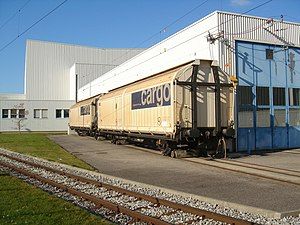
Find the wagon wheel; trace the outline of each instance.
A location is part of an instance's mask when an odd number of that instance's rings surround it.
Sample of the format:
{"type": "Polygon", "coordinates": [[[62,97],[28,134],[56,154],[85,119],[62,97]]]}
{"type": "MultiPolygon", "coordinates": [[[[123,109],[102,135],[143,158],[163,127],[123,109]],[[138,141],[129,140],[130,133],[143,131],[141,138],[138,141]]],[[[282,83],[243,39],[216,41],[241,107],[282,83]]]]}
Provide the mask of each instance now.
{"type": "Polygon", "coordinates": [[[226,148],[227,148],[225,139],[223,138],[225,137],[223,137],[219,139],[218,142],[217,148],[215,156],[218,157],[226,157],[226,148]]]}
{"type": "Polygon", "coordinates": [[[112,144],[116,144],[117,139],[114,137],[112,137],[111,142],[112,144]]]}
{"type": "Polygon", "coordinates": [[[178,154],[176,150],[172,150],[170,154],[171,157],[174,158],[178,158],[178,154]]]}
{"type": "Polygon", "coordinates": [[[163,150],[162,154],[165,156],[170,156],[172,151],[172,149],[168,146],[170,145],[166,144],[163,150]]]}

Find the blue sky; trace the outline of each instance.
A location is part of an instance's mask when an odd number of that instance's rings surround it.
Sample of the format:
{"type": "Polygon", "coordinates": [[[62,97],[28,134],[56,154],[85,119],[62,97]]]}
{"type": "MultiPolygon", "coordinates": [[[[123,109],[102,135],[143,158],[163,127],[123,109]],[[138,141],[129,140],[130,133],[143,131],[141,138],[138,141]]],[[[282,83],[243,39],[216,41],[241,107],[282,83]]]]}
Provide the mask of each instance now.
{"type": "MultiPolygon", "coordinates": [[[[106,48],[122,48],[141,47],[145,48],[154,44],[193,22],[216,10],[219,10],[242,13],[266,1],[267,0],[210,0],[194,11],[170,27],[164,32],[155,36],[155,37],[139,46],[138,45],[170,24],[204,1],[205,0],[68,0],[65,4],[14,42],[0,53],[0,93],[23,93],[24,79],[25,47],[26,39],[32,39],[43,40],[106,48]]],[[[60,4],[64,0],[0,0],[0,49],[29,27],[47,13],[60,4]],[[20,11],[19,8],[26,4],[20,11]],[[5,22],[12,18],[8,23],[5,22]]],[[[265,17],[280,18],[280,15],[284,15],[284,20],[296,22],[300,22],[299,7],[300,9],[300,0],[274,0],[264,6],[250,12],[249,14],[265,17]]]]}

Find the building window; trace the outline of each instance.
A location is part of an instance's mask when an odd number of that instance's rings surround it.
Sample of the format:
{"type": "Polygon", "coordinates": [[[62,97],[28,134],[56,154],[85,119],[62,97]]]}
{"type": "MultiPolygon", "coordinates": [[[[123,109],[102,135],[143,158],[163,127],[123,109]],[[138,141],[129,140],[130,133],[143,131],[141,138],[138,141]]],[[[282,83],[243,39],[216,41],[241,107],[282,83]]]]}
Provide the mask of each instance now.
{"type": "Polygon", "coordinates": [[[25,118],[25,109],[2,109],[2,118],[25,118]]]}
{"type": "Polygon", "coordinates": [[[269,105],[269,88],[267,87],[256,87],[256,99],[257,105],[269,105]]]}
{"type": "Polygon", "coordinates": [[[56,118],[62,118],[62,110],[60,109],[56,109],[56,118]]]}
{"type": "Polygon", "coordinates": [[[258,108],[256,114],[256,126],[259,127],[270,127],[270,109],[268,108],[258,108]]]}
{"type": "Polygon", "coordinates": [[[69,116],[69,109],[56,109],[56,118],[68,118],[69,116]]]}
{"type": "Polygon", "coordinates": [[[286,110],[284,109],[274,109],[274,126],[279,127],[285,127],[286,125],[286,110]]]}
{"type": "Polygon", "coordinates": [[[25,109],[19,109],[18,118],[25,118],[25,109]]]}
{"type": "Polygon", "coordinates": [[[64,114],[63,112],[64,118],[69,118],[69,109],[65,109],[63,110],[64,114]]]}
{"type": "Polygon", "coordinates": [[[11,109],[11,118],[17,118],[17,109],[11,109]]]}
{"type": "Polygon", "coordinates": [[[266,59],[274,60],[273,59],[273,57],[274,53],[272,49],[266,49],[266,59]]]}
{"type": "Polygon", "coordinates": [[[292,126],[300,126],[300,109],[295,109],[291,108],[290,110],[289,108],[289,125],[292,126]]]}
{"type": "Polygon", "coordinates": [[[2,109],[2,118],[9,118],[9,109],[2,109]]]}
{"type": "Polygon", "coordinates": [[[34,118],[48,118],[48,109],[34,109],[34,118]]]}
{"type": "Polygon", "coordinates": [[[238,97],[239,105],[252,105],[253,101],[252,87],[250,86],[239,86],[238,89],[238,97]]]}
{"type": "Polygon", "coordinates": [[[48,118],[48,109],[43,109],[41,110],[42,112],[42,118],[48,118]]]}
{"type": "Polygon", "coordinates": [[[34,109],[34,118],[40,118],[40,109],[34,109]]]}
{"type": "Polygon", "coordinates": [[[273,104],[276,106],[283,106],[287,105],[285,103],[285,88],[274,87],[273,90],[273,104]]]}
{"type": "Polygon", "coordinates": [[[292,106],[300,106],[300,88],[290,88],[289,91],[289,105],[292,106]]]}
{"type": "Polygon", "coordinates": [[[253,127],[253,108],[251,107],[241,107],[239,108],[238,117],[238,124],[239,128],[246,128],[253,127]]]}

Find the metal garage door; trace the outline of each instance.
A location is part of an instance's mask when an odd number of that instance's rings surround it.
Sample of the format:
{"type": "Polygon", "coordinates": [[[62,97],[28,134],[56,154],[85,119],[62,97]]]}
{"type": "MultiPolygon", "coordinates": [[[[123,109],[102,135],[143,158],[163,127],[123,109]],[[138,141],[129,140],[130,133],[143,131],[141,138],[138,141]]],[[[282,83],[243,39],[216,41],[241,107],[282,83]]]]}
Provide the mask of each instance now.
{"type": "Polygon", "coordinates": [[[237,74],[238,80],[237,99],[238,141],[238,150],[251,152],[252,150],[267,149],[275,149],[300,147],[300,53],[300,49],[269,45],[245,42],[236,42],[237,74]]]}

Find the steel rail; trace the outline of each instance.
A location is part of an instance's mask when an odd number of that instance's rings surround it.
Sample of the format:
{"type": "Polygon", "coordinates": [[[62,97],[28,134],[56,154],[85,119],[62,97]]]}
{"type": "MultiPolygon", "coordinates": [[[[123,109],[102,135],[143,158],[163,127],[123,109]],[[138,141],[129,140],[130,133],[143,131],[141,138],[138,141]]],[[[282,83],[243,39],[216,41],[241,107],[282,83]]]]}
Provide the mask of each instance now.
{"type": "Polygon", "coordinates": [[[34,167],[38,167],[52,172],[72,178],[85,183],[93,184],[99,187],[103,187],[109,190],[111,190],[130,196],[132,196],[138,199],[142,199],[158,205],[163,205],[169,207],[178,211],[182,211],[186,213],[190,213],[202,217],[202,219],[207,218],[233,225],[254,225],[255,223],[240,219],[234,218],[227,216],[204,210],[181,204],[177,203],[167,200],[131,191],[123,188],[108,184],[98,181],[84,177],[70,173],[62,171],[42,165],[12,156],[0,153],[0,155],[11,159],[17,161],[30,165],[34,167]]]}
{"type": "Polygon", "coordinates": [[[263,169],[264,170],[272,172],[276,172],[271,170],[266,170],[269,169],[274,169],[280,171],[284,171],[282,172],[277,172],[275,173],[287,174],[287,175],[300,177],[300,173],[300,171],[298,170],[289,169],[276,167],[273,166],[263,165],[256,163],[244,162],[239,160],[235,160],[231,162],[229,161],[216,160],[219,162],[223,162],[228,163],[235,165],[239,165],[253,166],[252,168],[262,167],[263,168],[267,168],[268,169],[263,169]],[[299,175],[294,175],[287,172],[296,173],[298,173],[299,175]]]}
{"type": "Polygon", "coordinates": [[[0,162],[1,167],[2,166],[7,167],[17,172],[26,176],[40,181],[63,190],[69,193],[80,197],[93,203],[98,207],[104,207],[110,210],[114,211],[118,213],[122,213],[129,216],[133,218],[137,221],[142,221],[150,224],[165,225],[169,225],[171,224],[153,217],[151,217],[130,209],[116,204],[81,192],[75,189],[71,188],[47,178],[38,175],[19,168],[15,166],[2,162],[0,162]]]}
{"type": "MultiPolygon", "coordinates": [[[[184,158],[179,158],[179,159],[190,163],[197,164],[201,165],[215,168],[229,171],[248,175],[258,177],[265,179],[286,183],[299,186],[300,184],[300,182],[294,182],[292,181],[279,178],[271,177],[266,175],[262,175],[249,172],[241,171],[236,169],[228,168],[224,167],[220,165],[213,165],[208,163],[204,163],[199,161],[192,161],[188,159],[184,158]]],[[[159,154],[154,151],[147,149],[148,150],[134,147],[136,146],[129,146],[130,148],[137,149],[141,151],[146,151],[152,154],[159,154]]],[[[282,169],[284,170],[297,173],[298,171],[294,170],[282,169]]],[[[226,162],[222,162],[214,160],[212,160],[212,161],[221,163],[226,164],[226,162]]],[[[297,177],[297,175],[295,176],[296,175],[287,174],[293,177],[297,177]]],[[[274,167],[274,169],[281,169],[283,168],[278,168],[274,167]]],[[[235,166],[244,167],[241,165],[237,165],[235,166]]],[[[208,162],[210,161],[202,158],[204,160],[208,162]]],[[[277,173],[274,171],[269,171],[275,173],[277,173]]],[[[259,169],[253,168],[254,169],[258,170],[259,169]]],[[[300,154],[300,153],[296,153],[296,154],[300,154]]],[[[281,174],[283,173],[278,173],[281,174]]]]}
{"type": "MultiPolygon", "coordinates": [[[[300,182],[296,182],[279,178],[271,177],[266,175],[256,174],[250,172],[242,171],[235,169],[231,168],[227,168],[220,165],[214,165],[207,163],[205,163],[197,161],[191,161],[184,158],[180,159],[191,163],[207,166],[220,169],[229,171],[233,172],[240,173],[253,176],[262,178],[275,181],[280,182],[286,183],[299,186],[300,184],[300,182]]],[[[244,166],[239,166],[242,167],[244,166]]],[[[216,162],[218,162],[217,160],[216,162]]],[[[274,171],[273,173],[275,173],[274,171]]]]}
{"type": "Polygon", "coordinates": [[[286,151],[282,151],[281,153],[286,154],[296,154],[296,155],[300,154],[300,152],[297,152],[290,150],[286,151]]]}

